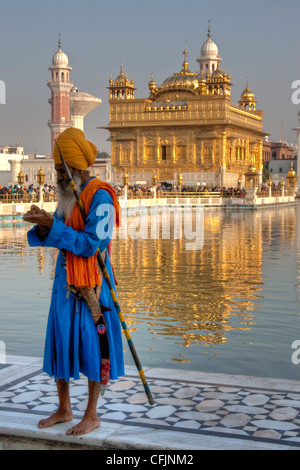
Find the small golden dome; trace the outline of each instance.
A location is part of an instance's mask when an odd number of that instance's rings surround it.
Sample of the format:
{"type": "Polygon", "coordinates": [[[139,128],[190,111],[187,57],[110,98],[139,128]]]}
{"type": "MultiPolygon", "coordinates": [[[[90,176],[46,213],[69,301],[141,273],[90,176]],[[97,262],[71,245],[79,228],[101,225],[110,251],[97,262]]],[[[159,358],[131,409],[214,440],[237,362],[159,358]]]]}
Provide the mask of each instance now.
{"type": "Polygon", "coordinates": [[[288,173],[287,176],[292,177],[293,177],[297,174],[296,173],[293,167],[293,162],[291,162],[291,168],[288,173]]]}
{"type": "Polygon", "coordinates": [[[114,83],[115,86],[123,86],[129,84],[129,81],[127,77],[123,72],[123,61],[121,61],[120,72],[120,73],[115,80],[114,83]]]}
{"type": "Polygon", "coordinates": [[[215,80],[223,79],[224,77],[224,73],[220,68],[220,66],[218,62],[217,69],[213,72],[212,77],[212,79],[215,80]]]}
{"type": "Polygon", "coordinates": [[[156,87],[156,81],[155,83],[153,76],[153,72],[151,75],[151,79],[149,83],[148,84],[149,88],[150,86],[154,86],[155,85],[156,87]]]}
{"type": "Polygon", "coordinates": [[[246,101],[254,101],[255,95],[254,97],[254,93],[251,90],[248,85],[248,77],[245,90],[242,92],[241,96],[241,100],[246,101]]]}
{"type": "Polygon", "coordinates": [[[151,93],[154,93],[156,90],[157,85],[153,78],[153,73],[152,73],[150,82],[148,83],[148,87],[151,93]]]}
{"type": "Polygon", "coordinates": [[[242,109],[247,109],[255,111],[256,107],[256,101],[254,98],[254,94],[251,90],[248,85],[248,79],[247,77],[247,82],[245,90],[243,91],[241,95],[241,99],[239,101],[239,107],[242,109]]]}
{"type": "Polygon", "coordinates": [[[252,163],[251,163],[248,168],[248,172],[251,173],[255,173],[257,171],[255,165],[252,163]]]}

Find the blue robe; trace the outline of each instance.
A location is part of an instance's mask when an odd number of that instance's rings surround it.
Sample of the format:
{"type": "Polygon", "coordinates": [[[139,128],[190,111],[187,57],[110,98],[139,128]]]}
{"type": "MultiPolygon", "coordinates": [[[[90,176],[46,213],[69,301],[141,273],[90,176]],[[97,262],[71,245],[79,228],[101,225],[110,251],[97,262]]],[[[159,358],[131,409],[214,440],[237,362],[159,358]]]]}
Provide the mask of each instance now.
{"type": "MultiPolygon", "coordinates": [[[[100,369],[101,357],[99,339],[89,308],[83,300],[76,300],[71,293],[68,297],[65,261],[61,251],[58,255],[47,327],[43,367],[44,372],[58,379],[64,379],[68,382],[71,378],[79,379],[79,373],[83,374],[93,381],[100,381],[100,369]]],[[[65,225],[63,220],[57,217],[55,212],[52,228],[44,241],[40,236],[36,225],[28,233],[28,242],[30,246],[54,247],[60,250],[67,250],[79,256],[90,257],[99,249],[102,253],[107,247],[110,240],[109,235],[100,240],[97,234],[97,226],[102,219],[102,225],[108,220],[107,213],[101,216],[96,213],[100,204],[112,204],[112,198],[106,190],[98,190],[92,200],[84,232],[79,232],[65,225]]],[[[123,350],[120,320],[109,290],[107,282],[103,276],[100,298],[100,304],[113,309],[104,313],[108,333],[110,357],[110,379],[115,380],[124,374],[124,365],[123,350]]],[[[114,290],[115,284],[110,261],[107,251],[106,265],[114,290]]],[[[109,219],[105,227],[107,234],[111,234],[113,221],[109,219]]]]}

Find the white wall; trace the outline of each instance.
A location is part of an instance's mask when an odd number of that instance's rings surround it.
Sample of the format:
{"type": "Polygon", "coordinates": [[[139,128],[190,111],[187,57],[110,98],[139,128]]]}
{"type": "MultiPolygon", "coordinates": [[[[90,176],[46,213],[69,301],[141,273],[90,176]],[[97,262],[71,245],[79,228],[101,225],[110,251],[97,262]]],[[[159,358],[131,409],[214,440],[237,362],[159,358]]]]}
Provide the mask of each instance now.
{"type": "Polygon", "coordinates": [[[11,177],[11,172],[9,171],[0,171],[0,185],[3,186],[9,186],[9,184],[11,177]]]}

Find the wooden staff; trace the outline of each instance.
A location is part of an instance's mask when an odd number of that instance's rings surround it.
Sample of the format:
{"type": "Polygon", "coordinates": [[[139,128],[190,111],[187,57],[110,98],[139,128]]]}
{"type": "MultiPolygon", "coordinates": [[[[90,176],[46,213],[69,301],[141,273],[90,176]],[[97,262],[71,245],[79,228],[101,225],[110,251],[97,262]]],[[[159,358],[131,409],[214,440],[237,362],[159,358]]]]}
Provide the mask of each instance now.
{"type": "MultiPolygon", "coordinates": [[[[147,396],[150,405],[154,405],[154,400],[152,395],[148,384],[140,361],[136,350],[132,340],[123,315],[120,308],[109,274],[106,267],[101,255],[98,250],[97,257],[98,261],[101,269],[106,280],[108,284],[111,295],[121,323],[123,329],[131,352],[137,368],[147,396]]],[[[69,169],[63,157],[59,147],[57,141],[55,140],[61,159],[66,171],[67,177],[68,182],[72,188],[73,192],[75,196],[81,212],[84,221],[86,221],[86,216],[84,208],[79,194],[76,187],[69,169]]]]}

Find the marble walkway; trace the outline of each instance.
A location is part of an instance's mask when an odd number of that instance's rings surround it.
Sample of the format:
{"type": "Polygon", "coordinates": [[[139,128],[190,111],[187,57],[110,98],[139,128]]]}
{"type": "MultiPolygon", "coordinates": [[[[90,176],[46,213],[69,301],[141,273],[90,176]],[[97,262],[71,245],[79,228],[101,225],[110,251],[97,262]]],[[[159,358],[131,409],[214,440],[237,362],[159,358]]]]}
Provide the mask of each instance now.
{"type": "MultiPolygon", "coordinates": [[[[100,428],[85,436],[77,437],[66,435],[66,430],[73,424],[65,423],[43,430],[36,429],[38,421],[55,411],[58,405],[55,382],[42,372],[42,359],[12,356],[6,359],[6,364],[0,364],[0,449],[17,448],[32,448],[65,447],[113,449],[207,450],[214,449],[292,450],[300,448],[300,381],[290,381],[264,378],[163,369],[144,368],[145,374],[156,404],[150,406],[135,367],[127,367],[125,377],[109,385],[104,396],[99,399],[100,428]]],[[[75,424],[82,416],[88,399],[86,378],[73,382],[70,389],[75,424]]]]}

